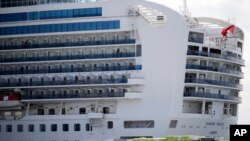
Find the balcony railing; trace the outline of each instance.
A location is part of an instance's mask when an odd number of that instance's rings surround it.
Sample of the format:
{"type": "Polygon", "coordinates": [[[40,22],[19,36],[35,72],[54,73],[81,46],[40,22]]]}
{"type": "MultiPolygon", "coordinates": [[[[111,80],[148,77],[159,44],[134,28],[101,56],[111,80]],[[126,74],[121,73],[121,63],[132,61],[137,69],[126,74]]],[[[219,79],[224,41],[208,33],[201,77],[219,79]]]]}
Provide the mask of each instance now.
{"type": "Polygon", "coordinates": [[[6,83],[0,82],[0,87],[19,87],[36,86],[45,86],[62,85],[80,85],[97,84],[110,84],[123,83],[127,83],[127,79],[92,79],[90,80],[69,80],[51,81],[41,81],[23,82],[14,82],[6,83]]]}
{"type": "Polygon", "coordinates": [[[196,69],[201,70],[212,71],[226,73],[237,75],[241,76],[242,78],[244,74],[243,72],[230,69],[218,67],[208,66],[203,65],[191,64],[187,64],[186,67],[186,69],[196,69]]]}
{"type": "Polygon", "coordinates": [[[122,92],[104,92],[102,93],[84,93],[78,94],[74,93],[64,94],[40,94],[26,95],[22,95],[22,100],[26,100],[39,99],[68,99],[89,98],[109,98],[124,97],[124,93],[122,92]]]}
{"type": "Polygon", "coordinates": [[[17,58],[0,59],[0,63],[17,62],[22,62],[39,61],[50,61],[55,60],[53,61],[60,60],[67,60],[84,59],[90,59],[107,58],[116,58],[131,57],[135,57],[135,52],[130,52],[128,53],[120,53],[104,54],[97,54],[89,55],[91,54],[85,55],[69,55],[61,56],[39,57],[31,57],[17,58]]]}
{"type": "Polygon", "coordinates": [[[231,100],[241,102],[242,100],[242,98],[240,97],[233,96],[227,95],[223,95],[215,94],[207,93],[191,92],[184,92],[184,97],[196,97],[207,98],[218,99],[227,100],[231,100]]]}
{"type": "Polygon", "coordinates": [[[122,40],[112,40],[94,41],[84,41],[73,43],[53,43],[35,44],[29,44],[29,43],[21,45],[10,45],[0,46],[0,50],[11,50],[22,49],[39,48],[44,48],[61,47],[69,47],[84,46],[88,46],[103,45],[107,45],[124,44],[134,44],[136,42],[135,39],[124,39],[122,40]]]}
{"type": "Polygon", "coordinates": [[[245,63],[245,61],[243,59],[231,56],[219,54],[213,53],[204,52],[200,51],[190,51],[190,49],[187,53],[187,55],[192,55],[197,56],[208,57],[221,59],[226,60],[233,61],[242,65],[246,64],[245,63]]]}
{"type": "Polygon", "coordinates": [[[224,81],[215,80],[201,79],[185,79],[185,83],[195,83],[202,84],[215,85],[222,86],[231,87],[239,89],[241,89],[244,87],[240,84],[237,84],[224,81]]]}
{"type": "Polygon", "coordinates": [[[52,73],[59,73],[76,72],[89,72],[106,71],[116,71],[133,70],[141,70],[142,68],[142,66],[140,65],[136,65],[132,66],[118,66],[100,67],[81,67],[71,68],[53,69],[42,69],[36,70],[38,69],[30,70],[26,70],[20,71],[22,70],[16,71],[13,70],[9,71],[0,71],[0,75],[8,75],[25,74],[35,74],[52,73]]]}

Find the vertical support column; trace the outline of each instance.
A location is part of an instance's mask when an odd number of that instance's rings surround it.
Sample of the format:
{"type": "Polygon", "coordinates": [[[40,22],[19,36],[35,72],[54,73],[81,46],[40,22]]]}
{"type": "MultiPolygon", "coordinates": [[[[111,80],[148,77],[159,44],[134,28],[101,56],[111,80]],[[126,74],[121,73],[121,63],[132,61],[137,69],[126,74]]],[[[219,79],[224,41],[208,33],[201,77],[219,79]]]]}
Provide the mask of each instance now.
{"type": "Polygon", "coordinates": [[[202,114],[205,114],[205,100],[203,100],[202,103],[202,114]]]}
{"type": "Polygon", "coordinates": [[[28,116],[29,115],[30,103],[28,103],[26,111],[26,116],[28,116]]]}
{"type": "Polygon", "coordinates": [[[63,104],[64,103],[60,102],[59,109],[59,115],[62,115],[62,110],[63,104]]]}

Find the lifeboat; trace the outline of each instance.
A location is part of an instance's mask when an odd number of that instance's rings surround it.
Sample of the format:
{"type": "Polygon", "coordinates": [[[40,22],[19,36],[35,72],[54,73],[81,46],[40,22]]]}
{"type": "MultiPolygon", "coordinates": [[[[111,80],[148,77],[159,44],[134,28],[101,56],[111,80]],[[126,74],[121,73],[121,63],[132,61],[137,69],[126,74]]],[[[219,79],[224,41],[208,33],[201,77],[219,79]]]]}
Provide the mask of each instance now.
{"type": "Polygon", "coordinates": [[[12,108],[21,106],[21,94],[18,92],[12,92],[10,93],[9,93],[5,94],[7,93],[0,94],[0,108],[12,108]]]}

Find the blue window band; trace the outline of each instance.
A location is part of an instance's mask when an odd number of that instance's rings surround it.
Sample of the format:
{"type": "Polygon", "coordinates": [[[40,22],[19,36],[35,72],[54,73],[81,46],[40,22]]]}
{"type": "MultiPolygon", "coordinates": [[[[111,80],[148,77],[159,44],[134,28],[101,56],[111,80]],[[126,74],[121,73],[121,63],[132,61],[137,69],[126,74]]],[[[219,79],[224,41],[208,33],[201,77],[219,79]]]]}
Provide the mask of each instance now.
{"type": "Polygon", "coordinates": [[[0,14],[0,22],[10,22],[23,21],[40,20],[53,19],[68,18],[85,17],[89,17],[102,16],[102,8],[100,7],[96,7],[98,8],[92,8],[76,9],[58,10],[48,11],[44,11],[28,12],[18,13],[4,14],[0,14]]]}
{"type": "Polygon", "coordinates": [[[54,24],[38,25],[22,26],[4,27],[0,28],[0,36],[7,35],[27,34],[43,33],[60,32],[81,31],[98,30],[119,29],[120,29],[120,21],[118,20],[114,20],[110,21],[106,21],[88,22],[72,23],[54,24]]]}

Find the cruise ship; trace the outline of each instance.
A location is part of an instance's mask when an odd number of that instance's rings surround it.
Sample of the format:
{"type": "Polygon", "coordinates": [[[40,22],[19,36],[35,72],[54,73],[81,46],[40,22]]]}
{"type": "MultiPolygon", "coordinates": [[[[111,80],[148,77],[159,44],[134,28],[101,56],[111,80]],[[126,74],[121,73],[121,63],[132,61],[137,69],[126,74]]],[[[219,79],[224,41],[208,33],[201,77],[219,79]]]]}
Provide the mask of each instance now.
{"type": "Polygon", "coordinates": [[[171,135],[176,136],[189,135],[213,138],[229,138],[229,126],[237,123],[239,105],[242,101],[239,94],[242,89],[240,82],[244,75],[241,69],[244,65],[243,52],[244,33],[241,29],[232,23],[215,18],[203,17],[192,17],[187,14],[182,14],[162,5],[142,0],[0,0],[0,11],[0,141],[80,141],[93,140],[128,139],[140,137],[152,138],[165,137],[171,135]]]}

